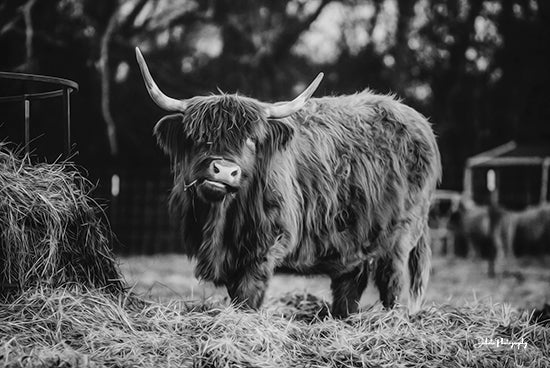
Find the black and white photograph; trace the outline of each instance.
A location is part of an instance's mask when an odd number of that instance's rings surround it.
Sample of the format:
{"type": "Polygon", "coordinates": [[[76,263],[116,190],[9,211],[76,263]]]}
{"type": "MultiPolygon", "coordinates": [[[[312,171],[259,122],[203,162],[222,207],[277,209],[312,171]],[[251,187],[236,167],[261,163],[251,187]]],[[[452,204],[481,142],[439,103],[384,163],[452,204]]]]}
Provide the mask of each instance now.
{"type": "Polygon", "coordinates": [[[0,367],[182,367],[199,368],[550,367],[550,2],[541,0],[0,0],[0,367]]]}

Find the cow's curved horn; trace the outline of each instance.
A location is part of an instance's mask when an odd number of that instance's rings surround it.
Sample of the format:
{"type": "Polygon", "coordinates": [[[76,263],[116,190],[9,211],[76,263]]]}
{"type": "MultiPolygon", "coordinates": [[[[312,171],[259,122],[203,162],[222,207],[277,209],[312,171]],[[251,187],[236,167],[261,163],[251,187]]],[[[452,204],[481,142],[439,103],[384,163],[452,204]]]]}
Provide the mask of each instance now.
{"type": "Polygon", "coordinates": [[[294,100],[286,102],[280,102],[272,104],[266,104],[265,110],[268,117],[273,118],[282,118],[290,115],[296,112],[302,108],[318,87],[324,75],[321,71],[309,86],[297,97],[294,100]]]}
{"type": "Polygon", "coordinates": [[[155,103],[160,107],[168,111],[178,111],[183,112],[187,107],[188,103],[184,100],[180,100],[169,97],[162,92],[157,85],[153,79],[150,73],[146,63],[141,52],[137,46],[135,49],[137,61],[141,71],[147,90],[150,96],[155,103]]]}

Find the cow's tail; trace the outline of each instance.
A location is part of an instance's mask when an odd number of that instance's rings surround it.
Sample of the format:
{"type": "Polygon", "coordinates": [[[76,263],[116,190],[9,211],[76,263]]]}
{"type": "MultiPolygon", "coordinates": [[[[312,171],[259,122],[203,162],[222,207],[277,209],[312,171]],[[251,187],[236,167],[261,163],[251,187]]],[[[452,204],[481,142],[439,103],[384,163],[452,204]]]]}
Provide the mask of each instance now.
{"type": "Polygon", "coordinates": [[[410,280],[409,299],[408,307],[411,314],[416,313],[420,308],[429,279],[431,259],[431,251],[429,239],[429,232],[426,225],[415,247],[410,251],[408,263],[410,280]]]}

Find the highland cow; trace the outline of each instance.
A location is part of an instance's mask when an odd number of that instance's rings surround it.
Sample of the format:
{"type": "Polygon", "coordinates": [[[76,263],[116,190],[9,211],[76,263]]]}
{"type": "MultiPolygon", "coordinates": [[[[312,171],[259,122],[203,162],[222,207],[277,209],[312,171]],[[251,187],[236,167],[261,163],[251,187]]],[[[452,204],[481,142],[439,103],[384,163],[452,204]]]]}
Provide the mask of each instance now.
{"type": "Polygon", "coordinates": [[[529,207],[521,211],[509,211],[497,205],[492,205],[489,210],[490,216],[490,224],[491,234],[495,249],[497,250],[499,263],[508,268],[514,267],[515,257],[530,256],[539,256],[550,254],[550,204],[546,203],[537,206],[529,207]]]}
{"type": "Polygon", "coordinates": [[[463,198],[460,203],[457,209],[453,211],[448,222],[449,231],[452,235],[452,239],[454,250],[457,255],[464,256],[471,255],[488,261],[488,277],[495,277],[495,261],[497,254],[497,250],[492,237],[491,224],[488,206],[477,206],[472,200],[463,198]]]}
{"type": "Polygon", "coordinates": [[[458,210],[461,198],[461,195],[457,192],[445,190],[436,191],[430,207],[428,223],[431,231],[430,232],[432,252],[435,251],[450,257],[457,255],[457,251],[454,246],[453,234],[449,231],[449,222],[451,218],[458,210]]]}
{"type": "Polygon", "coordinates": [[[170,208],[181,224],[184,251],[196,260],[195,273],[197,277],[226,287],[232,301],[242,306],[255,309],[260,307],[269,281],[278,265],[304,273],[324,273],[330,277],[333,296],[333,316],[344,317],[356,311],[370,274],[374,275],[383,305],[391,309],[405,285],[407,267],[409,274],[409,305],[413,311],[418,309],[429,278],[430,258],[427,219],[431,198],[440,175],[440,156],[430,124],[422,115],[391,97],[374,94],[367,90],[350,96],[310,98],[320,83],[321,73],[302,94],[290,102],[266,103],[236,94],[225,94],[179,100],[164,95],[153,80],[140,52],[136,49],[137,58],[149,95],[159,107],[176,114],[165,116],[155,125],[154,132],[160,146],[170,157],[173,166],[174,184],[170,199],[170,208]]]}
{"type": "Polygon", "coordinates": [[[492,278],[496,276],[496,269],[500,272],[514,272],[516,258],[527,255],[536,256],[550,253],[550,204],[544,204],[528,208],[522,211],[509,211],[494,203],[487,206],[478,206],[471,201],[462,199],[458,209],[452,214],[448,224],[450,231],[453,235],[455,247],[465,254],[471,252],[476,256],[488,261],[488,276],[492,278]]]}

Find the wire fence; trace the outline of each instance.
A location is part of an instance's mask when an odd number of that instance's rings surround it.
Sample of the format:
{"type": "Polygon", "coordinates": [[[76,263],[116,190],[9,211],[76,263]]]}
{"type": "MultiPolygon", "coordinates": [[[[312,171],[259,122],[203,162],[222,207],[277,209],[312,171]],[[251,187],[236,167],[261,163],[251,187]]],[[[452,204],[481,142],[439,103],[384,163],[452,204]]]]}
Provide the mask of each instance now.
{"type": "Polygon", "coordinates": [[[168,253],[180,253],[181,236],[176,223],[169,214],[168,207],[168,199],[172,183],[172,177],[168,167],[140,166],[138,167],[124,167],[111,172],[107,167],[100,176],[98,188],[95,193],[99,200],[106,203],[106,212],[112,229],[116,237],[115,251],[122,254],[145,254],[168,253]]]}

